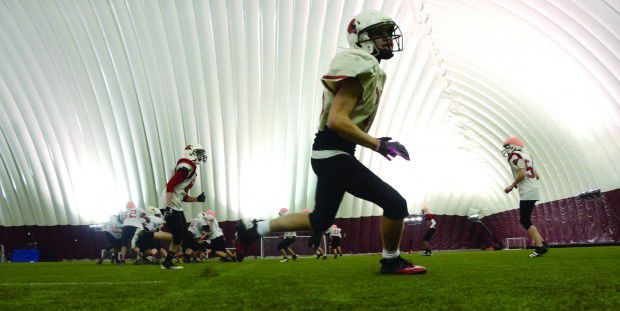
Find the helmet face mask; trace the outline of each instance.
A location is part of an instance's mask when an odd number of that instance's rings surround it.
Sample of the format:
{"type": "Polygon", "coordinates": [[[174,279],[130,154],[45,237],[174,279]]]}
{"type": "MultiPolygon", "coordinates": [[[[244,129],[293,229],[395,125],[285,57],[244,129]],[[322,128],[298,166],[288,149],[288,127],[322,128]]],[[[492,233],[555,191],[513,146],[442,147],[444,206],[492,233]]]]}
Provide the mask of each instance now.
{"type": "Polygon", "coordinates": [[[184,157],[189,159],[193,161],[197,164],[199,164],[202,162],[206,162],[207,158],[206,152],[204,148],[199,144],[190,144],[185,147],[184,153],[184,157]]]}
{"type": "Polygon", "coordinates": [[[524,145],[523,141],[515,136],[510,136],[512,137],[507,138],[504,143],[503,145],[502,156],[507,157],[511,154],[516,151],[524,149],[524,145]]]}
{"type": "Polygon", "coordinates": [[[351,48],[361,49],[366,51],[374,56],[378,59],[390,59],[394,52],[398,52],[403,50],[402,34],[398,25],[389,17],[381,12],[375,11],[369,11],[358,14],[349,24],[347,30],[347,39],[351,48]]]}
{"type": "Polygon", "coordinates": [[[502,153],[503,157],[507,157],[516,150],[516,147],[512,145],[508,144],[503,145],[504,149],[503,148],[502,153]]]}

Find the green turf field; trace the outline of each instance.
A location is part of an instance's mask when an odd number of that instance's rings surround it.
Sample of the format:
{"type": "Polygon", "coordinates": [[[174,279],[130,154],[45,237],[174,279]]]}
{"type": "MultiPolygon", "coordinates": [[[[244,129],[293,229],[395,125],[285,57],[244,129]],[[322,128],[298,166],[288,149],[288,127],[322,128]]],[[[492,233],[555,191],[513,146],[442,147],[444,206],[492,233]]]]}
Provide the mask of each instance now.
{"type": "Polygon", "coordinates": [[[402,276],[379,275],[379,256],[345,256],[336,260],[331,257],[326,261],[309,258],[299,259],[295,262],[281,263],[274,259],[264,260],[248,260],[242,263],[222,263],[215,261],[186,265],[184,270],[164,271],[157,266],[114,266],[108,263],[99,266],[92,262],[0,264],[0,310],[57,309],[99,309],[122,310],[127,309],[230,310],[295,310],[432,309],[511,309],[570,310],[584,309],[599,310],[620,310],[620,247],[593,247],[585,248],[551,249],[546,257],[533,259],[528,257],[529,251],[461,252],[438,252],[433,257],[405,256],[430,269],[426,275],[402,276]]]}

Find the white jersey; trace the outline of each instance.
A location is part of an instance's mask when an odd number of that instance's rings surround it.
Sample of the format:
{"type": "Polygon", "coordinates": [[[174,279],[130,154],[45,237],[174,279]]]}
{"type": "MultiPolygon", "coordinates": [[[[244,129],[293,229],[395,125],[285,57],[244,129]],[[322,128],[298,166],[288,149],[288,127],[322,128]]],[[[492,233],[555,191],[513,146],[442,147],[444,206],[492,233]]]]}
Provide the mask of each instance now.
{"type": "MultiPolygon", "coordinates": [[[[188,174],[184,180],[175,186],[173,191],[172,200],[170,207],[175,210],[182,211],[182,204],[183,200],[193,186],[196,176],[196,164],[192,161],[185,158],[181,158],[177,163],[172,173],[173,177],[179,169],[188,169],[188,174]]],[[[166,199],[167,187],[164,187],[162,194],[159,201],[159,205],[160,209],[166,209],[166,199]]]]}
{"type": "Polygon", "coordinates": [[[517,184],[520,200],[540,200],[539,187],[539,183],[536,177],[533,161],[530,155],[522,151],[515,151],[508,156],[508,160],[514,177],[516,177],[519,169],[524,169],[526,174],[525,178],[517,184]]]}
{"type": "Polygon", "coordinates": [[[368,52],[358,49],[345,49],[334,56],[327,74],[323,76],[321,80],[324,86],[323,97],[323,102],[319,126],[319,132],[313,148],[312,158],[319,159],[347,153],[343,149],[355,148],[350,142],[345,142],[349,147],[343,146],[342,142],[338,142],[339,138],[334,138],[332,134],[327,135],[326,127],[330,108],[333,104],[339,82],[348,78],[357,78],[363,89],[362,96],[349,115],[354,124],[365,132],[369,131],[373,122],[378,109],[380,99],[386,79],[386,73],[380,68],[378,60],[368,52]]]}
{"type": "Polygon", "coordinates": [[[124,211],[119,214],[120,221],[121,219],[122,221],[122,227],[131,226],[139,228],[142,228],[143,226],[141,219],[145,213],[143,210],[136,208],[132,208],[124,211]]]}
{"type": "Polygon", "coordinates": [[[207,214],[208,215],[202,219],[205,219],[207,223],[210,227],[210,230],[208,234],[207,239],[210,240],[214,239],[218,237],[223,236],[223,232],[221,228],[220,229],[219,224],[215,217],[207,214]]]}
{"type": "Polygon", "coordinates": [[[200,238],[203,234],[204,232],[203,227],[207,225],[207,220],[201,217],[195,217],[190,223],[188,230],[189,231],[193,234],[195,238],[200,238]]]}
{"type": "Polygon", "coordinates": [[[165,222],[162,218],[155,216],[148,216],[149,220],[149,222],[144,226],[145,228],[146,229],[150,231],[155,231],[165,223],[165,222]]]}
{"type": "Polygon", "coordinates": [[[121,239],[122,227],[122,222],[119,221],[119,219],[118,215],[114,215],[110,216],[109,220],[103,227],[103,231],[108,232],[117,239],[121,239]]]}
{"type": "Polygon", "coordinates": [[[342,237],[342,230],[341,228],[337,228],[331,227],[326,231],[330,236],[331,237],[342,237]]]}

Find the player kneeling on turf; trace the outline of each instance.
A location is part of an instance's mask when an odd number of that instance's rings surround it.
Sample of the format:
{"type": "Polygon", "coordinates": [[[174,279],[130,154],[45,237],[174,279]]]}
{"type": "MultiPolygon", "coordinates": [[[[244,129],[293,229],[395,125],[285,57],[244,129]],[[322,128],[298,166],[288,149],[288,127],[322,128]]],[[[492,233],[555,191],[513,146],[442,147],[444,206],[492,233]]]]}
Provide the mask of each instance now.
{"type": "Polygon", "coordinates": [[[200,213],[199,216],[206,221],[207,228],[206,231],[206,238],[209,242],[208,244],[212,254],[215,256],[220,257],[221,262],[231,262],[236,261],[236,257],[233,253],[226,249],[226,243],[224,235],[215,216],[215,211],[209,210],[206,212],[200,213]]]}

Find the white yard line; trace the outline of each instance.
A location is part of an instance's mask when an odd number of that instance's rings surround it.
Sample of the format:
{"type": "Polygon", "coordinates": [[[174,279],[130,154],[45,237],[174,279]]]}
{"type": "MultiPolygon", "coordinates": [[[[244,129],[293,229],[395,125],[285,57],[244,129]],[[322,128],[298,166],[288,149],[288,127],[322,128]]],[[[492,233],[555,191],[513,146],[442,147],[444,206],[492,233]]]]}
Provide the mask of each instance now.
{"type": "Polygon", "coordinates": [[[49,282],[27,283],[0,283],[0,286],[76,286],[93,285],[97,286],[98,285],[133,285],[150,284],[154,284],[163,283],[160,281],[132,281],[128,282],[49,282]]]}

